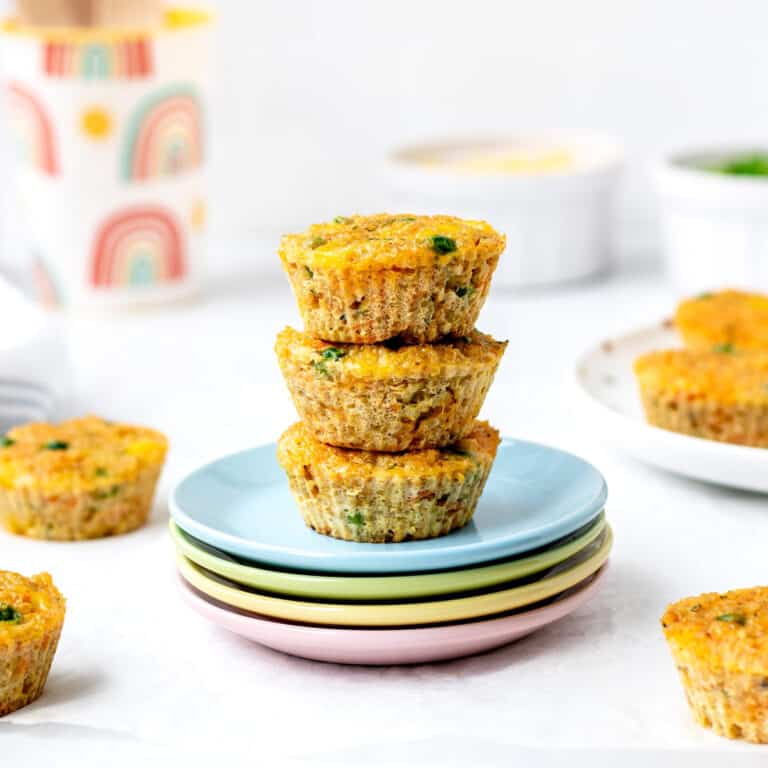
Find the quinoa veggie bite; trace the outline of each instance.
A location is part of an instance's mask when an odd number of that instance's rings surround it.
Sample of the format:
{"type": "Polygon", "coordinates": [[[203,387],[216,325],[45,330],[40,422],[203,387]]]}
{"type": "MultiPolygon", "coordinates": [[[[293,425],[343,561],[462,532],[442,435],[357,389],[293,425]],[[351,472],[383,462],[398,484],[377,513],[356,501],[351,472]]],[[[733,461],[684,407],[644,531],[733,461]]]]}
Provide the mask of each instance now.
{"type": "Polygon", "coordinates": [[[87,539],[124,533],[142,526],[150,513],[156,484],[168,449],[165,437],[154,430],[109,422],[93,416],[65,421],[59,425],[35,423],[15,428],[0,438],[0,521],[11,532],[35,538],[62,540],[87,539]]]}
{"type": "Polygon", "coordinates": [[[506,239],[485,222],[463,220],[449,216],[379,215],[338,217],[331,222],[311,226],[305,233],[284,235],[279,253],[295,294],[307,334],[327,341],[366,344],[376,343],[398,336],[408,343],[429,342],[446,335],[465,336],[471,333],[488,291],[491,279],[506,239]]]}
{"type": "Polygon", "coordinates": [[[320,533],[342,539],[361,542],[396,542],[440,536],[465,525],[471,519],[493,463],[499,442],[499,433],[485,422],[476,422],[470,433],[450,447],[393,454],[348,450],[327,445],[314,439],[302,423],[293,424],[279,439],[277,452],[279,461],[288,476],[289,485],[307,525],[320,533]]]}
{"type": "Polygon", "coordinates": [[[50,576],[44,573],[28,578],[9,571],[0,571],[0,716],[10,713],[32,702],[42,694],[57,647],[65,616],[65,600],[54,585],[50,576]]]}
{"type": "Polygon", "coordinates": [[[757,743],[768,743],[768,586],[730,591],[724,594],[710,593],[684,599],[669,606],[661,620],[662,626],[693,714],[699,723],[728,738],[738,738],[757,743]]]}
{"type": "Polygon", "coordinates": [[[709,352],[693,350],[666,350],[643,355],[635,362],[635,370],[647,419],[650,424],[665,429],[708,439],[756,447],[768,448],[768,353],[755,353],[743,356],[720,352],[709,352]]]}
{"type": "Polygon", "coordinates": [[[307,430],[318,440],[335,446],[365,450],[393,452],[445,446],[454,442],[472,429],[506,346],[479,332],[473,332],[463,339],[447,340],[430,345],[408,346],[329,344],[287,327],[278,336],[276,350],[281,369],[298,411],[307,430]]]}
{"type": "Polygon", "coordinates": [[[676,311],[675,324],[688,348],[737,352],[768,351],[768,296],[731,290],[715,293],[706,293],[682,302],[676,311]]]}

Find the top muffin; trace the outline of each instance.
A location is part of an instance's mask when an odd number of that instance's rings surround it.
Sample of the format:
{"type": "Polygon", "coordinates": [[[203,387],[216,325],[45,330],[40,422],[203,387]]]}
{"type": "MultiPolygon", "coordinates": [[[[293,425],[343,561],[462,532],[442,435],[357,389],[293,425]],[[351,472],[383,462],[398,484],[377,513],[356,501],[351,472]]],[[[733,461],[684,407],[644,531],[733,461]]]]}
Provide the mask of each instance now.
{"type": "Polygon", "coordinates": [[[682,302],[676,312],[675,323],[687,347],[692,348],[728,352],[768,351],[768,296],[727,289],[718,293],[705,293],[682,302]]]}
{"type": "Polygon", "coordinates": [[[499,256],[505,244],[504,238],[484,221],[463,220],[455,217],[440,215],[428,216],[378,214],[366,216],[340,216],[329,222],[311,225],[305,233],[284,235],[281,242],[280,255],[284,262],[296,263],[320,269],[338,267],[357,269],[413,268],[432,265],[436,259],[446,262],[458,257],[471,258],[484,254],[499,256]]]}
{"type": "Polygon", "coordinates": [[[279,253],[297,299],[307,334],[329,341],[356,343],[374,343],[397,337],[408,343],[430,342],[446,335],[465,336],[470,334],[486,297],[492,276],[506,239],[485,222],[464,220],[448,216],[427,216],[378,214],[370,216],[338,216],[331,222],[313,225],[304,233],[286,235],[281,242],[279,253]]]}

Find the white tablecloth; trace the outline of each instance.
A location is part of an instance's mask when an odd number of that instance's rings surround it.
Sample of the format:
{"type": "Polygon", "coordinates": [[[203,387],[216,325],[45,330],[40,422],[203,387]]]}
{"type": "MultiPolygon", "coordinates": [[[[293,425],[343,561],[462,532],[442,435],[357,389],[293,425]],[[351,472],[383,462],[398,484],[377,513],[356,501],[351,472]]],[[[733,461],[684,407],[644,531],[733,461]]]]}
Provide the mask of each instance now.
{"type": "Polygon", "coordinates": [[[606,475],[616,543],[605,588],[596,600],[562,622],[498,651],[460,661],[407,668],[355,668],[309,662],[272,652],[211,626],[184,606],[177,595],[165,502],[169,487],[189,470],[224,453],[273,440],[296,417],[271,350],[277,331],[298,317],[285,279],[259,266],[274,261],[269,243],[250,243],[247,248],[220,247],[207,294],[198,302],[111,317],[83,316],[66,319],[75,376],[78,410],[153,425],[170,435],[172,449],[152,523],[141,532],[113,539],[73,544],[29,541],[0,533],[0,567],[28,574],[48,569],[69,600],[65,630],[45,695],[36,703],[0,721],[0,750],[17,765],[96,766],[170,765],[183,755],[187,764],[380,766],[615,765],[756,765],[768,759],[768,751],[722,740],[693,723],[660,631],[659,618],[667,603],[688,594],[766,583],[766,498],[696,483],[654,471],[606,449],[574,413],[566,385],[573,359],[591,342],[665,315],[673,303],[659,276],[637,275],[550,291],[516,295],[494,288],[478,327],[511,342],[483,412],[503,433],[558,445],[592,460],[606,475]]]}

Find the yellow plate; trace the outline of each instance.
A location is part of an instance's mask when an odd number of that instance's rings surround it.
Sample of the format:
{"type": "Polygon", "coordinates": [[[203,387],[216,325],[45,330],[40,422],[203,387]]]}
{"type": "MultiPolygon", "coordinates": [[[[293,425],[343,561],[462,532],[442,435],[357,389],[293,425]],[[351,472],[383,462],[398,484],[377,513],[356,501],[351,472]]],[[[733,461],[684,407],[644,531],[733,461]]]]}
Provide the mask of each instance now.
{"type": "Polygon", "coordinates": [[[603,513],[589,525],[588,529],[563,541],[559,545],[533,555],[515,558],[491,565],[427,573],[389,576],[385,575],[368,576],[317,574],[262,568],[239,561],[192,538],[171,522],[170,531],[178,552],[205,569],[241,586],[294,599],[301,598],[331,602],[341,601],[370,602],[386,601],[425,600],[434,596],[484,590],[532,576],[567,560],[589,545],[601,535],[606,525],[603,513]]]}
{"type": "Polygon", "coordinates": [[[239,586],[198,566],[179,554],[177,560],[179,571],[186,581],[205,595],[229,606],[275,618],[313,624],[360,626],[392,626],[419,625],[458,621],[505,612],[545,600],[578,584],[597,571],[607,560],[613,541],[612,532],[609,525],[602,536],[581,552],[546,572],[546,576],[535,581],[479,594],[457,596],[453,599],[376,604],[366,603],[352,604],[298,601],[275,597],[239,586]]]}

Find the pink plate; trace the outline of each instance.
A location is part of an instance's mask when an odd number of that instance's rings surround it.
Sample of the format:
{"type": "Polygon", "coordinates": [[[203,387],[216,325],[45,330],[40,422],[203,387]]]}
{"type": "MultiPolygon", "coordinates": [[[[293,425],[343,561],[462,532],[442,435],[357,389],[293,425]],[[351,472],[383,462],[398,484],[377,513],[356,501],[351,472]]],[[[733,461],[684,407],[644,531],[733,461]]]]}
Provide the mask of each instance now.
{"type": "Polygon", "coordinates": [[[342,628],[286,622],[222,607],[205,599],[182,581],[181,586],[182,595],[190,607],[212,623],[278,651],[308,659],[346,664],[373,665],[415,664],[463,657],[496,648],[522,637],[571,613],[595,595],[604,578],[606,565],[580,589],[540,608],[491,619],[416,628],[342,628]]]}

